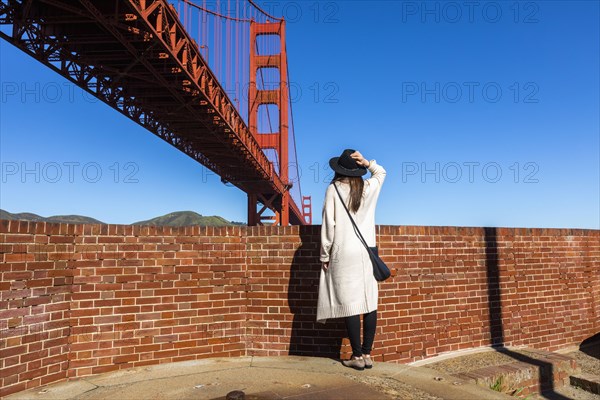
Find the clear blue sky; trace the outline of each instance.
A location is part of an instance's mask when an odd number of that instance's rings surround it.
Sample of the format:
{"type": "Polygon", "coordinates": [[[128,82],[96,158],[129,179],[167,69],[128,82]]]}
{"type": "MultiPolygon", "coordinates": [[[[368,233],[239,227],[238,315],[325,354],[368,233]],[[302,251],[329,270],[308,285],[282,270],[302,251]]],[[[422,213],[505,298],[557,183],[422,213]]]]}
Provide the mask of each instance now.
{"type": "MultiPolygon", "coordinates": [[[[598,1],[481,2],[471,9],[463,2],[323,1],[272,1],[259,3],[278,15],[287,15],[288,57],[291,80],[301,91],[293,106],[303,193],[312,195],[314,223],[320,223],[324,193],[329,177],[327,161],[345,148],[356,148],[385,167],[388,172],[376,216],[377,224],[414,225],[600,228],[599,5],[598,1]]],[[[180,210],[192,210],[204,215],[220,215],[230,220],[246,221],[246,195],[236,188],[226,186],[205,168],[102,103],[87,96],[77,87],[1,40],[0,154],[2,165],[0,207],[11,212],[32,212],[45,216],[60,214],[83,214],[110,223],[128,223],[180,210]],[[39,162],[39,183],[35,173],[22,175],[22,168],[35,169],[39,162]]]]}

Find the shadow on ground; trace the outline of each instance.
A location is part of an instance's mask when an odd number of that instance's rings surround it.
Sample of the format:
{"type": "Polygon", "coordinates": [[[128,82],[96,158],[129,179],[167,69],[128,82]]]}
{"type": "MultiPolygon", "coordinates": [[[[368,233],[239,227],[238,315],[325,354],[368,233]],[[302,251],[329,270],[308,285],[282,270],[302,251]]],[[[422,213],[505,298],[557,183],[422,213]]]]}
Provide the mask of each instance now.
{"type": "Polygon", "coordinates": [[[539,379],[540,392],[543,392],[545,398],[556,400],[570,400],[570,399],[556,392],[554,385],[554,373],[552,364],[512,351],[504,347],[503,325],[502,318],[501,289],[499,267],[499,256],[497,238],[497,229],[494,227],[485,227],[485,247],[488,294],[489,320],[492,347],[497,351],[509,356],[519,361],[538,366],[540,370],[539,379]]]}
{"type": "Polygon", "coordinates": [[[579,346],[579,350],[590,356],[600,360],[600,333],[598,333],[584,340],[579,346]]]}

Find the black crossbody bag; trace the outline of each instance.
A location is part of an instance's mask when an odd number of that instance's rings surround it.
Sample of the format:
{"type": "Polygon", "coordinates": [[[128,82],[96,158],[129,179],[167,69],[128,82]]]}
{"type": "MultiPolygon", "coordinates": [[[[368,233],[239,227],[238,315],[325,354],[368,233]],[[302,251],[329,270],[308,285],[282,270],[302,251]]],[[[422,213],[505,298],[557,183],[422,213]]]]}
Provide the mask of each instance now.
{"type": "Polygon", "coordinates": [[[369,247],[359,230],[343,200],[339,191],[335,183],[333,184],[344,207],[361,241],[367,250],[371,259],[373,267],[373,275],[377,281],[384,281],[389,278],[391,274],[390,270],[380,257],[378,255],[378,250],[377,246],[373,247],[369,247]]]}

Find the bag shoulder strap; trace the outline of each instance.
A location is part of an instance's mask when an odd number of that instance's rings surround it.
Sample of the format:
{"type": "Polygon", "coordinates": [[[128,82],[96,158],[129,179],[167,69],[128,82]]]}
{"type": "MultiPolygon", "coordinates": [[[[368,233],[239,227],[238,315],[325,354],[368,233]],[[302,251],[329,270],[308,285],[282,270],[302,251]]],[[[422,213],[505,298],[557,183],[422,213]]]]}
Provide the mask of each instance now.
{"type": "Polygon", "coordinates": [[[359,229],[351,215],[335,183],[333,183],[333,184],[338,195],[354,227],[356,232],[364,246],[366,247],[368,252],[371,253],[371,250],[362,235],[359,229]]]}

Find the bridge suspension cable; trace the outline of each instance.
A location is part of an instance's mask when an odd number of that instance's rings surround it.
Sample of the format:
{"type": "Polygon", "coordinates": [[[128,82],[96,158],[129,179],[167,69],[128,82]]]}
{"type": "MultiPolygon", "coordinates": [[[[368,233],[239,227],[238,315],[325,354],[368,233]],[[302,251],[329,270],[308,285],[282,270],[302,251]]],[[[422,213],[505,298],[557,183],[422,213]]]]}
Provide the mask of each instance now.
{"type": "Polygon", "coordinates": [[[252,226],[269,220],[281,225],[310,223],[311,208],[301,193],[285,39],[285,20],[266,13],[253,0],[110,0],[95,2],[91,0],[27,2],[0,0],[0,37],[7,41],[219,175],[248,194],[248,221],[252,226]],[[262,215],[268,208],[275,216],[262,215]]]}

